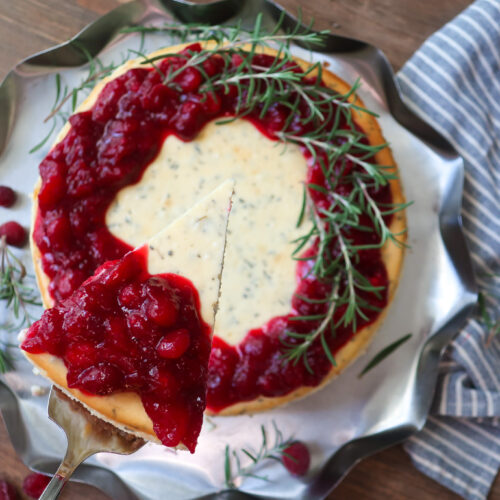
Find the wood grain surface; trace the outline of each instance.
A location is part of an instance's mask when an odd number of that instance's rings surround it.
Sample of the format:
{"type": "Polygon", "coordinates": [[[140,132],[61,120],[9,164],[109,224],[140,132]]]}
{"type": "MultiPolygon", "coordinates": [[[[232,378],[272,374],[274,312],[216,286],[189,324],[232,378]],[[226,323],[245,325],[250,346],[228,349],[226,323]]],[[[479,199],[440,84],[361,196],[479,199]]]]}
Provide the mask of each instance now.
{"type": "MultiPolygon", "coordinates": [[[[328,28],[335,33],[359,38],[377,45],[385,52],[395,69],[399,69],[402,65],[428,36],[470,4],[469,0],[281,0],[281,4],[294,11],[300,6],[305,16],[316,19],[316,28],[328,28]]],[[[0,79],[4,77],[12,66],[20,59],[64,41],[73,36],[86,25],[120,4],[124,0],[0,0],[0,79]]],[[[460,498],[416,470],[401,446],[396,446],[363,461],[356,466],[328,499],[340,500],[450,500],[460,498]]],[[[3,425],[0,420],[0,477],[11,481],[19,488],[28,470],[16,456],[3,425]]],[[[78,484],[70,484],[62,495],[63,499],[82,500],[86,499],[103,500],[107,497],[92,487],[78,484]]],[[[500,499],[500,481],[498,477],[490,496],[491,499],[500,499]]],[[[164,498],[170,498],[167,493],[164,498]]]]}

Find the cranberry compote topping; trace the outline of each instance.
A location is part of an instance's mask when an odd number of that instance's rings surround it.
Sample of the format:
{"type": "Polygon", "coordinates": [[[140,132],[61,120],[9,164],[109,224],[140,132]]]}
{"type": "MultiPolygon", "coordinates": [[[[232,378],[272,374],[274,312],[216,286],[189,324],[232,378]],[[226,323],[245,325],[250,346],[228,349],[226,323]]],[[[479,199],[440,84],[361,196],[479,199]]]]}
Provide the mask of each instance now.
{"type": "MultiPolygon", "coordinates": [[[[57,302],[68,296],[105,261],[121,258],[131,247],[111,235],[105,224],[106,211],[119,190],[138,181],[145,170],[158,153],[166,137],[173,134],[185,141],[193,140],[206,123],[217,118],[235,115],[239,102],[245,99],[232,84],[203,93],[199,91],[205,79],[240,66],[244,60],[235,54],[229,67],[216,53],[203,62],[203,68],[187,67],[182,71],[188,52],[200,51],[201,46],[193,44],[178,55],[157,62],[157,70],[149,68],[131,69],[105,86],[92,109],[70,117],[71,128],[65,138],[51,150],[40,166],[41,186],[38,198],[38,211],[34,231],[34,240],[42,255],[43,269],[50,279],[50,293],[57,302]],[[173,87],[162,84],[162,75],[177,73],[173,87]]],[[[318,385],[331,368],[320,343],[313,345],[307,355],[313,375],[303,367],[303,363],[283,365],[281,353],[284,331],[291,329],[305,333],[317,327],[314,321],[303,322],[291,321],[290,316],[323,313],[325,305],[303,301],[300,296],[322,299],[332,290],[308,274],[306,263],[297,267],[298,285],[289,315],[272,319],[265,325],[252,330],[238,347],[227,346],[221,339],[215,339],[209,370],[208,406],[214,410],[255,397],[284,395],[302,385],[318,385]]],[[[285,125],[292,134],[301,135],[311,131],[312,121],[306,119],[309,113],[306,103],[300,102],[293,117],[289,118],[290,108],[274,103],[262,115],[259,106],[245,117],[272,141],[285,125]]],[[[147,295],[148,307],[140,314],[129,314],[126,321],[128,332],[144,332],[146,322],[158,328],[176,329],[180,304],[170,297],[157,298],[155,290],[140,291],[147,295]]],[[[317,162],[303,149],[308,165],[306,181],[325,189],[310,190],[310,196],[318,208],[328,210],[332,205],[331,184],[321,168],[322,152],[317,151],[317,162]]],[[[374,284],[386,288],[387,276],[379,249],[361,251],[355,266],[374,284]]],[[[344,157],[334,167],[336,195],[347,196],[352,192],[352,172],[360,167],[344,157]]],[[[156,355],[166,360],[184,350],[187,341],[180,332],[158,338],[154,346],[156,355]]],[[[143,302],[134,283],[119,290],[119,306],[133,310],[143,302]]],[[[352,328],[338,327],[334,336],[326,338],[333,353],[353,336],[352,328]]],[[[347,236],[356,244],[368,244],[378,240],[375,232],[350,229],[347,236]]],[[[368,188],[376,203],[391,203],[391,188],[387,185],[378,189],[368,188]]],[[[343,114],[337,123],[333,113],[325,128],[349,129],[357,126],[348,123],[343,114]]],[[[372,306],[385,307],[387,294],[366,294],[365,300],[372,306]]],[[[358,329],[372,322],[379,315],[375,309],[366,309],[357,324],[358,329]]],[[[252,62],[261,67],[270,67],[274,61],[273,56],[255,54],[252,62]]],[[[360,217],[359,225],[373,228],[373,222],[367,217],[360,217]]],[[[335,140],[341,146],[345,138],[340,134],[335,140]]],[[[88,383],[93,385],[94,375],[89,372],[88,383]]],[[[290,70],[299,72],[297,65],[290,65],[290,70]]],[[[264,83],[258,91],[266,92],[264,83]]],[[[304,76],[304,83],[312,83],[304,76]]],[[[298,341],[287,337],[287,342],[298,341]]]]}
{"type": "Polygon", "coordinates": [[[12,206],[15,203],[17,196],[14,190],[7,186],[0,186],[0,206],[2,206],[8,208],[12,206]]]}
{"type": "Polygon", "coordinates": [[[67,379],[69,388],[77,388],[87,393],[103,396],[122,391],[133,391],[139,394],[146,410],[153,422],[156,435],[166,446],[175,446],[182,442],[193,452],[201,426],[206,397],[207,368],[210,350],[210,327],[200,319],[199,298],[194,286],[186,279],[170,274],[152,276],[147,273],[146,248],[130,253],[120,260],[106,263],[98,269],[94,277],[87,280],[71,295],[46,312],[29,330],[21,348],[31,353],[48,352],[62,358],[68,370],[67,379]]]}

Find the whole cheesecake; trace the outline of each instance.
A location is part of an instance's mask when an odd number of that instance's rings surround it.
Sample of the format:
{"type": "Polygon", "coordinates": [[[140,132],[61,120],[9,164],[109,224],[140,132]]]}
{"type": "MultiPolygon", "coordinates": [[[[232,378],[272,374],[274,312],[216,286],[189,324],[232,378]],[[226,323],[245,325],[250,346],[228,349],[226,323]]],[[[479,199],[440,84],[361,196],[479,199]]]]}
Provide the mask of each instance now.
{"type": "MultiPolygon", "coordinates": [[[[292,70],[303,76],[297,85],[310,86],[312,80],[321,78],[321,85],[340,97],[337,105],[354,104],[334,122],[325,124],[355,134],[366,148],[379,146],[372,160],[388,175],[385,185],[369,186],[370,199],[378,208],[391,233],[399,235],[400,245],[389,238],[379,249],[376,244],[379,238],[373,220],[361,213],[359,227],[348,227],[346,238],[359,249],[353,259],[355,269],[376,292],[359,292],[365,306],[354,323],[343,324],[336,315],[330,318],[332,334],[319,336],[299,361],[284,358],[284,346],[297,345],[301,337],[315,330],[327,314],[325,298],[333,287],[313,274],[310,264],[318,250],[314,238],[297,253],[297,241],[310,231],[314,221],[300,215],[312,204],[317,213],[326,213],[340,199],[348,200],[352,189],[350,172],[364,167],[361,148],[355,158],[339,155],[335,175],[340,181],[332,188],[321,161],[300,140],[283,142],[279,133],[287,127],[298,137],[308,132],[309,121],[299,114],[300,107],[270,106],[245,115],[241,96],[230,83],[201,93],[205,81],[229,70],[215,53],[198,67],[181,68],[187,59],[211,44],[183,44],[150,54],[147,60],[129,61],[99,83],[61,131],[53,147],[40,166],[40,179],[35,188],[31,247],[38,282],[46,308],[65,299],[104,262],[119,258],[144,243],[226,179],[234,179],[237,187],[232,203],[207,385],[207,411],[224,416],[265,410],[305,396],[325,385],[361,353],[383,321],[397,286],[403,260],[406,223],[404,210],[386,209],[405,203],[395,163],[374,115],[363,110],[363,103],[344,81],[323,67],[318,77],[318,68],[296,57],[292,70]],[[176,72],[175,85],[163,84],[170,72],[176,72]],[[304,185],[308,194],[305,204],[304,185]]],[[[281,55],[266,47],[252,52],[252,65],[269,69],[281,55]]],[[[151,428],[146,415],[136,428],[151,428]]],[[[235,67],[243,62],[235,57],[231,63],[235,67]]],[[[340,282],[340,291],[349,285],[340,282]]]]}

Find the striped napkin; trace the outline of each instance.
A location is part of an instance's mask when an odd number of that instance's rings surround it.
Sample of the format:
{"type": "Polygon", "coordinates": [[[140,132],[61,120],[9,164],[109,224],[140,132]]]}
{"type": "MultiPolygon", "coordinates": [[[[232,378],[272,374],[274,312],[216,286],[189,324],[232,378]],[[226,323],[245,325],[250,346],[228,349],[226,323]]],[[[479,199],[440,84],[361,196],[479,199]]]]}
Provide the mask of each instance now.
{"type": "MultiPolygon", "coordinates": [[[[486,310],[492,321],[500,319],[500,0],[478,0],[457,17],[428,39],[397,75],[397,79],[407,104],[451,142],[464,159],[466,168],[462,215],[465,232],[486,310]]],[[[500,466],[500,334],[493,337],[481,314],[469,319],[465,327],[445,351],[441,361],[438,385],[430,416],[424,429],[408,441],[405,446],[417,468],[465,498],[477,500],[486,498],[500,466]]]]}

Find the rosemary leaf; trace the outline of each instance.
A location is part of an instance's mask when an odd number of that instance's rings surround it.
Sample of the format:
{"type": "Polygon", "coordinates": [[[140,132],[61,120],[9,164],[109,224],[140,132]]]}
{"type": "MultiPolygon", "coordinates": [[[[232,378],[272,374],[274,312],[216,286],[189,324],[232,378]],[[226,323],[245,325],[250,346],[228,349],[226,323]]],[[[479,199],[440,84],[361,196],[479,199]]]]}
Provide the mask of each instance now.
{"type": "Polygon", "coordinates": [[[372,359],[365,367],[358,376],[358,379],[362,377],[381,362],[413,336],[409,333],[384,348],[373,357],[372,359]]]}

